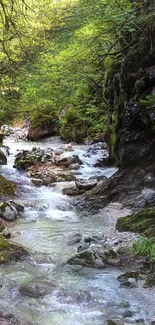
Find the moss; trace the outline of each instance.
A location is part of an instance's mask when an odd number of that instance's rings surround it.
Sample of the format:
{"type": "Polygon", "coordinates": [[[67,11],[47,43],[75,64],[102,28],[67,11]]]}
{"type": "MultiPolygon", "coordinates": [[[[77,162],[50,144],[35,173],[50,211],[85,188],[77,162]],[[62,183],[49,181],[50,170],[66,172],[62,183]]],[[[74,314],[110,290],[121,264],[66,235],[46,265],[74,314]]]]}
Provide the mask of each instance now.
{"type": "Polygon", "coordinates": [[[10,181],[1,176],[0,177],[0,196],[11,196],[15,194],[15,189],[13,183],[10,181]]]}
{"type": "Polygon", "coordinates": [[[26,159],[24,160],[19,160],[16,164],[17,169],[24,170],[32,165],[32,162],[30,160],[26,159]]]}
{"type": "Polygon", "coordinates": [[[1,252],[2,251],[7,250],[11,248],[11,244],[4,238],[2,234],[0,234],[0,254],[1,252]]]}
{"type": "Polygon", "coordinates": [[[5,209],[8,205],[9,204],[5,201],[0,204],[0,209],[1,211],[5,211],[5,209]]]}
{"type": "Polygon", "coordinates": [[[138,213],[124,217],[119,218],[117,222],[116,227],[119,231],[128,231],[141,233],[148,237],[155,237],[155,208],[152,208],[148,209],[143,209],[138,212],[138,213]]]}

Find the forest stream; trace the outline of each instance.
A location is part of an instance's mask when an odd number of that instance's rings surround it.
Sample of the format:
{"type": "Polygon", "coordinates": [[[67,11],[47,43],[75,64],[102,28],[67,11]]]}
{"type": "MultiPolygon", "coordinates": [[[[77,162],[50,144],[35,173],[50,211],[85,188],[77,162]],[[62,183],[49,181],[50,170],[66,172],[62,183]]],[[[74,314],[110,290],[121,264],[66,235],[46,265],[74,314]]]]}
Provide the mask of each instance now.
{"type": "MultiPolygon", "coordinates": [[[[26,149],[30,150],[34,147],[49,148],[59,148],[62,143],[59,137],[54,137],[38,142],[16,141],[6,138],[3,143],[10,147],[10,155],[6,166],[1,166],[1,174],[11,180],[17,183],[20,190],[17,201],[25,205],[24,217],[17,220],[11,228],[11,240],[29,250],[30,256],[23,261],[1,266],[0,275],[0,301],[1,309],[13,314],[20,320],[25,320],[26,324],[45,325],[101,325],[110,319],[122,320],[126,323],[149,324],[155,320],[155,296],[152,289],[142,288],[140,284],[137,288],[126,288],[120,287],[117,277],[125,271],[127,271],[125,267],[105,267],[105,269],[96,269],[74,265],[67,265],[67,260],[76,254],[77,244],[72,245],[70,241],[73,236],[79,234],[83,236],[102,236],[116,238],[118,233],[115,229],[115,224],[117,217],[127,215],[129,211],[113,203],[96,213],[77,212],[74,206],[74,199],[62,194],[62,184],[58,183],[55,187],[42,186],[38,187],[32,184],[31,180],[26,173],[13,168],[15,156],[19,150],[26,149]],[[21,293],[19,289],[22,285],[31,282],[37,282],[50,286],[51,290],[43,297],[34,298],[21,293]]],[[[99,150],[87,156],[89,145],[74,145],[73,150],[79,156],[83,163],[80,168],[80,177],[88,179],[93,176],[105,176],[109,177],[115,172],[115,168],[106,168],[93,167],[94,163],[102,156],[104,150],[99,150]]],[[[131,235],[122,233],[122,237],[131,235]]]]}

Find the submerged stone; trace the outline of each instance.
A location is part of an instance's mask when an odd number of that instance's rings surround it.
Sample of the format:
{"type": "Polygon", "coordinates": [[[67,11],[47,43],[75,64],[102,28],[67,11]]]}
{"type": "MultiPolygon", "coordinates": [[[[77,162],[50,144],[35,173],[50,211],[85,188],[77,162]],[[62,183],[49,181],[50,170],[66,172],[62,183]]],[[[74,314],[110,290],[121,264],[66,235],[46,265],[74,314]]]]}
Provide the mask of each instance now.
{"type": "Polygon", "coordinates": [[[50,293],[51,292],[51,288],[46,284],[38,283],[27,283],[29,284],[24,284],[20,287],[19,291],[23,294],[27,296],[33,297],[36,298],[44,296],[50,293]]]}

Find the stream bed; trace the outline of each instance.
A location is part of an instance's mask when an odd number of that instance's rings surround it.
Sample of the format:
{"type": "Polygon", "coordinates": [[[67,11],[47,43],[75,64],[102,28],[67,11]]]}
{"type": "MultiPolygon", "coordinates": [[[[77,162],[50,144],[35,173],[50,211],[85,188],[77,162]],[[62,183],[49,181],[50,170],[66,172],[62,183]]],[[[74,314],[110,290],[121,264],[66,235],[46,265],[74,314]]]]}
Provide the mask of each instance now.
{"type": "MultiPolygon", "coordinates": [[[[7,166],[1,166],[1,174],[18,184],[20,191],[19,202],[23,203],[25,207],[24,218],[18,219],[16,223],[11,229],[12,241],[25,247],[30,252],[30,256],[27,260],[8,265],[1,266],[0,271],[0,309],[13,313],[20,320],[24,320],[26,324],[45,325],[104,325],[108,319],[117,319],[125,323],[150,324],[155,320],[155,293],[154,289],[134,288],[122,288],[116,278],[123,272],[123,268],[107,267],[103,269],[97,269],[67,265],[66,261],[76,253],[77,245],[70,245],[70,239],[75,234],[80,233],[83,237],[104,235],[112,238],[116,238],[115,222],[118,217],[129,213],[129,211],[112,204],[95,214],[83,212],[77,213],[74,207],[74,200],[62,194],[61,184],[55,187],[35,187],[24,171],[23,173],[12,167],[17,151],[25,149],[30,150],[34,147],[49,148],[59,148],[62,143],[58,136],[38,142],[15,141],[7,139],[3,143],[11,148],[7,166]],[[43,297],[35,298],[21,294],[19,290],[20,286],[32,281],[51,285],[51,291],[43,297]]],[[[87,156],[89,146],[74,146],[74,151],[84,163],[80,168],[80,177],[85,179],[95,176],[105,176],[109,177],[117,170],[114,168],[105,168],[93,167],[94,163],[104,154],[102,149],[87,156]]]]}

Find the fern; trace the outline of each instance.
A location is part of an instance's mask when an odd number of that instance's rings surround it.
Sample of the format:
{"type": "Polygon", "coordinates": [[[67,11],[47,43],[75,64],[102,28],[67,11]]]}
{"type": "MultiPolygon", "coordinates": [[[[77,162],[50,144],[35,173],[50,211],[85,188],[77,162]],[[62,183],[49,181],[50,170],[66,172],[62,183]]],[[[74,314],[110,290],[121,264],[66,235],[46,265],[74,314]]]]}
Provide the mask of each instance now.
{"type": "Polygon", "coordinates": [[[133,244],[133,251],[136,255],[141,256],[148,257],[151,263],[154,263],[155,261],[155,239],[154,237],[149,239],[143,237],[139,237],[133,244]]]}

